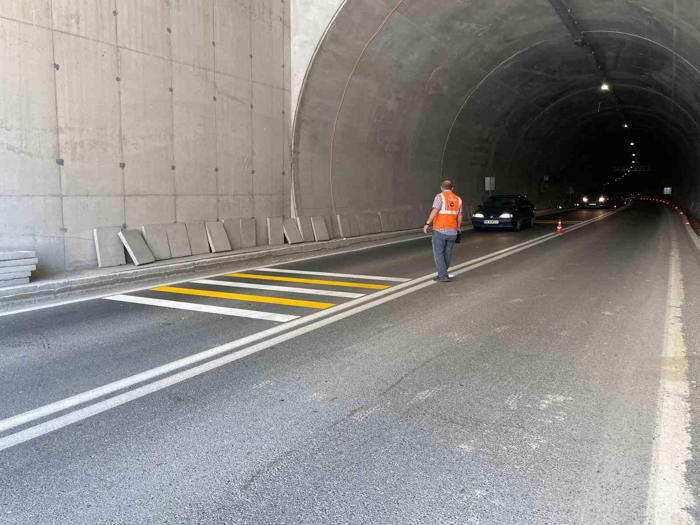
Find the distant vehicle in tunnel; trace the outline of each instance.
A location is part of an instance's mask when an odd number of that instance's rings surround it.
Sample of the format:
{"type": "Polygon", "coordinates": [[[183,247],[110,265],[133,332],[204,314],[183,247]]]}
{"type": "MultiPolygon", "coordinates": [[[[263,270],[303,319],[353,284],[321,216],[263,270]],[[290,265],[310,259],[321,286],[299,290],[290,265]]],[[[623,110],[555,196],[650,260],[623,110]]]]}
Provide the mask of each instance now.
{"type": "Polygon", "coordinates": [[[476,211],[472,216],[472,224],[475,231],[493,228],[509,228],[515,231],[519,231],[524,226],[533,226],[535,219],[535,209],[533,204],[526,196],[512,195],[500,195],[489,197],[483,204],[478,207],[476,211]]]}
{"type": "Polygon", "coordinates": [[[585,195],[581,198],[581,202],[576,205],[585,208],[605,208],[613,206],[613,201],[608,197],[604,195],[600,194],[593,194],[589,195],[585,195]]]}

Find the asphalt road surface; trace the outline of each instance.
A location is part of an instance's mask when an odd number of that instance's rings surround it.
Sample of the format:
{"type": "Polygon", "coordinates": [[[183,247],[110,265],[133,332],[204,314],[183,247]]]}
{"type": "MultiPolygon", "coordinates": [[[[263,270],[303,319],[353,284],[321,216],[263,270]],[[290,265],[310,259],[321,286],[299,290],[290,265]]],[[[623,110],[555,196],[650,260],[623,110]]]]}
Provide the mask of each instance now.
{"type": "Polygon", "coordinates": [[[426,238],[115,296],[0,317],[0,524],[158,523],[664,523],[665,517],[692,522],[700,483],[700,393],[697,389],[700,298],[700,260],[672,209],[642,202],[622,211],[582,210],[544,218],[533,228],[518,232],[468,232],[454,251],[452,283],[435,283],[430,241],[426,238]],[[552,234],[558,217],[565,219],[565,235],[552,234]]]}

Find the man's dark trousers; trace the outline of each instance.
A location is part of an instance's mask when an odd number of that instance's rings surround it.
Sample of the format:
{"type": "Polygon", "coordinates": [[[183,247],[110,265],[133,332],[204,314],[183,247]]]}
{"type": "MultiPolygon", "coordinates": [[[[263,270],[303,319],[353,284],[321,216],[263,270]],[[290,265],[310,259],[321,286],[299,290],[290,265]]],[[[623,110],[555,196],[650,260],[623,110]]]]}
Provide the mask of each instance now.
{"type": "Polygon", "coordinates": [[[454,246],[457,235],[448,235],[434,230],[432,236],[432,244],[435,262],[438,273],[438,278],[448,278],[448,269],[450,265],[453,246],[454,246]]]}

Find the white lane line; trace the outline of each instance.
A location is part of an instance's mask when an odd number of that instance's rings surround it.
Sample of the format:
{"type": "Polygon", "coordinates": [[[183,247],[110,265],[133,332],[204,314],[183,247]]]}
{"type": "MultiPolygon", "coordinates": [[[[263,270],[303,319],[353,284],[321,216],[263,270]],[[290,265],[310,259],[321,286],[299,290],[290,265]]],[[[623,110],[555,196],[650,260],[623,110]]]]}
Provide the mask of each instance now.
{"type": "Polygon", "coordinates": [[[679,251],[676,233],[673,229],[667,298],[661,378],[658,394],[656,418],[657,424],[654,442],[647,503],[647,525],[671,524],[680,525],[696,523],[688,510],[694,508],[694,499],[686,480],[686,462],[691,459],[689,426],[690,417],[687,351],[683,336],[683,277],[681,272],[679,251]]]}
{"type": "MultiPolygon", "coordinates": [[[[295,327],[333,315],[330,319],[322,323],[318,322],[227,356],[240,355],[236,360],[266,348],[287,335],[292,334],[288,339],[298,336],[377,305],[381,304],[433,284],[434,272],[413,280],[337,306],[332,309],[323,310],[279,326],[189,356],[47,405],[20,414],[0,421],[0,433],[30,422],[97,399],[107,395],[217,356],[295,327]],[[253,352],[243,354],[240,352],[248,352],[252,347],[257,349],[253,352]],[[347,316],[342,311],[353,308],[347,316]],[[367,302],[372,302],[364,308],[367,302]]],[[[450,268],[454,274],[461,274],[537,245],[562,236],[561,234],[550,233],[465,262],[450,268]]],[[[65,418],[78,412],[87,414],[82,419],[109,409],[112,405],[99,405],[107,407],[97,412],[92,413],[77,411],[36,426],[0,439],[0,450],[10,447],[68,425],[75,421],[65,418]],[[39,427],[44,428],[45,432],[22,439],[12,437],[21,435],[30,436],[26,432],[39,427]],[[60,420],[66,423],[53,427],[47,425],[60,420]]],[[[583,227],[587,224],[598,221],[617,212],[611,212],[566,230],[564,233],[583,227]]],[[[176,374],[153,384],[178,376],[176,374]]]]}
{"type": "Polygon", "coordinates": [[[204,304],[158,299],[138,296],[124,295],[116,295],[104,298],[107,300],[168,308],[175,309],[193,311],[223,315],[279,322],[288,322],[299,318],[299,316],[290,315],[226,307],[214,306],[204,304]]]}
{"type": "MultiPolygon", "coordinates": [[[[12,434],[0,439],[0,451],[4,450],[49,433],[145,396],[259,352],[270,347],[300,336],[359,313],[436,284],[431,274],[416,280],[417,284],[351,309],[283,334],[273,338],[153,382],[77,410],[12,434]]],[[[502,250],[502,254],[481,261],[470,266],[460,265],[461,269],[453,272],[458,275],[473,270],[555,238],[557,234],[550,234],[535,242],[530,242],[514,250],[502,250]]],[[[366,297],[365,299],[375,299],[382,291],[366,297]]],[[[4,421],[0,421],[0,431],[3,425],[4,421]]],[[[399,286],[384,291],[396,290],[399,286]]],[[[361,300],[346,304],[356,304],[361,300]]]]}
{"type": "Polygon", "coordinates": [[[352,274],[321,272],[283,269],[272,267],[268,267],[266,268],[257,268],[256,271],[280,273],[321,276],[351,278],[369,280],[374,280],[394,282],[406,282],[411,279],[404,278],[376,276],[352,274]]]}
{"type": "Polygon", "coordinates": [[[206,279],[190,281],[196,284],[212,285],[235,288],[255,289],[273,291],[314,295],[328,296],[350,298],[357,298],[365,296],[367,294],[348,292],[325,290],[294,287],[280,286],[238,282],[206,279]]]}

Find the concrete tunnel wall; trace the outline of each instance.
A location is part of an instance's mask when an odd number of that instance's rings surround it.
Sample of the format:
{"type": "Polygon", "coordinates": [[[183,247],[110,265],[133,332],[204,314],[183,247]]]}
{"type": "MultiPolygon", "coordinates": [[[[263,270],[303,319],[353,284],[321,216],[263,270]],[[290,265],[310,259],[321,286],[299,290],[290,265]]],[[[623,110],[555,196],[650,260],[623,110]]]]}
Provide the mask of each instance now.
{"type": "Polygon", "coordinates": [[[289,105],[290,95],[289,1],[281,0],[2,0],[0,8],[0,250],[32,249],[38,252],[41,274],[48,275],[97,265],[91,230],[95,227],[154,224],[255,216],[258,224],[258,244],[267,244],[265,217],[289,215],[290,169],[289,105]]]}
{"type": "Polygon", "coordinates": [[[700,182],[697,157],[700,110],[698,63],[700,58],[700,3],[668,0],[570,0],[566,2],[604,70],[600,76],[587,48],[579,46],[548,0],[443,0],[436,2],[413,0],[346,0],[334,15],[315,53],[298,98],[293,140],[293,168],[296,202],[300,215],[351,213],[412,207],[425,213],[442,177],[452,177],[469,208],[484,199],[484,176],[495,176],[497,193],[527,193],[540,208],[569,202],[569,192],[601,191],[604,181],[594,150],[614,140],[625,146],[628,135],[648,150],[656,148],[664,152],[654,191],[671,184],[682,203],[700,215],[700,182]],[[599,89],[603,76],[612,84],[615,98],[599,89]],[[621,126],[628,120],[630,136],[621,126]]]}

